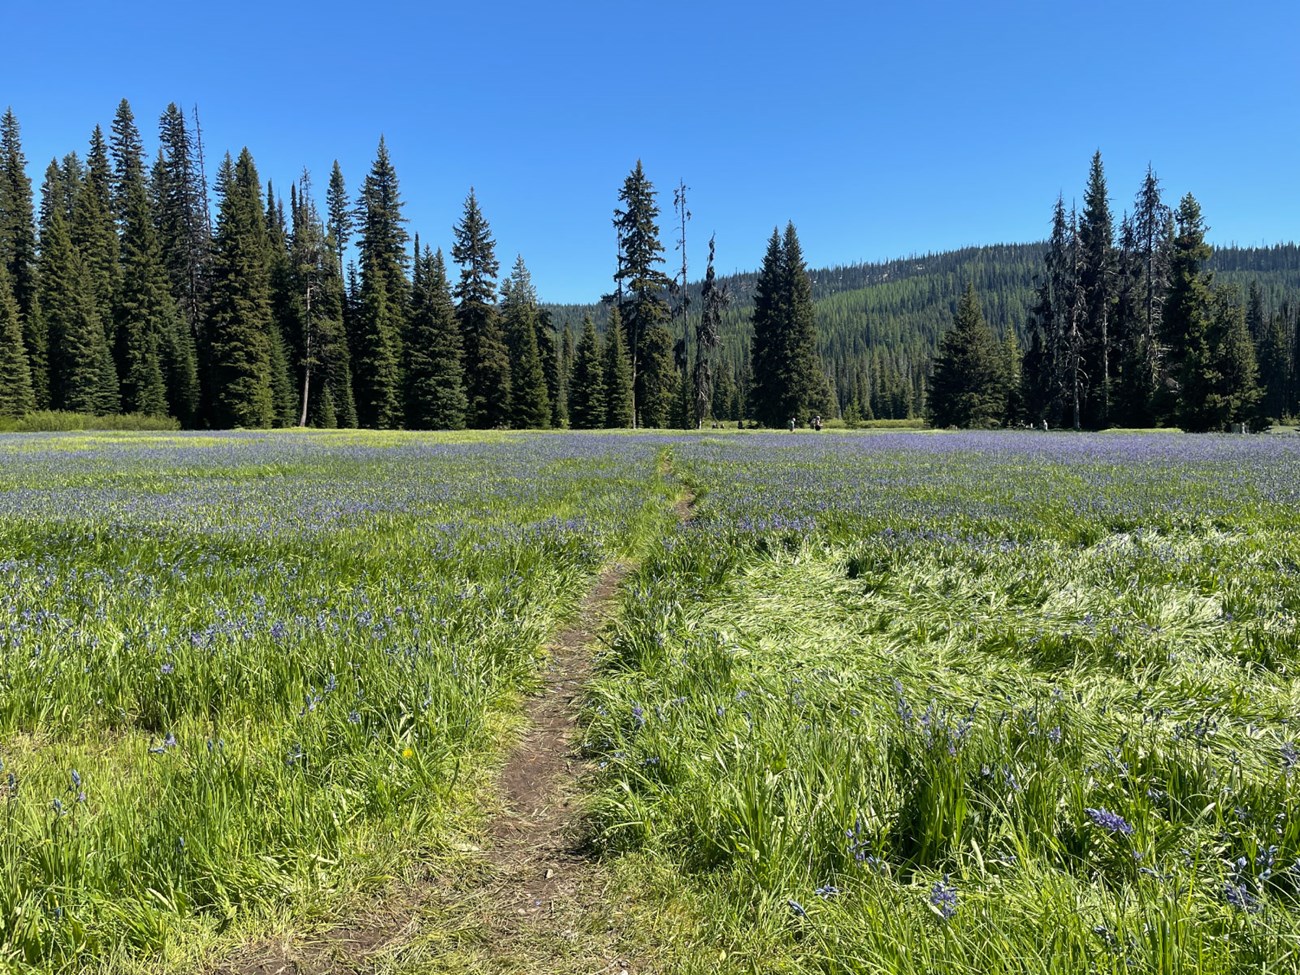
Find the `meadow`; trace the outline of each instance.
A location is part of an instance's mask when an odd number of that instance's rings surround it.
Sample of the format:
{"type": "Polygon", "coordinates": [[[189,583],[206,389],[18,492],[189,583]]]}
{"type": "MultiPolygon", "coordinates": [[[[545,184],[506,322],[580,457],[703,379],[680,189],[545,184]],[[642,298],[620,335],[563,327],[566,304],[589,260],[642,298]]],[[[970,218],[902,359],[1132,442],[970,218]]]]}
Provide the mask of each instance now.
{"type": "MultiPolygon", "coordinates": [[[[548,639],[608,563],[635,561],[583,703],[591,852],[613,878],[640,972],[1291,973],[1300,967],[1300,437],[892,432],[687,435],[268,433],[13,434],[0,441],[0,966],[23,971],[202,970],[212,952],[289,916],[304,924],[357,891],[381,890],[406,862],[439,859],[488,815],[497,770],[548,639]],[[680,524],[671,507],[685,484],[694,496],[694,518],[680,524]]],[[[428,957],[391,971],[447,971],[428,957]]]]}

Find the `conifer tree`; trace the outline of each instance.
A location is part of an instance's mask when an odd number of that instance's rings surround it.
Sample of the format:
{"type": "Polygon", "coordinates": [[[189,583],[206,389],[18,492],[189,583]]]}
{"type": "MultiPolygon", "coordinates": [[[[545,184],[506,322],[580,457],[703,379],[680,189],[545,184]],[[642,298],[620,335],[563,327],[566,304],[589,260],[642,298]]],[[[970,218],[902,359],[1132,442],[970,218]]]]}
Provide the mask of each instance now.
{"type": "Polygon", "coordinates": [[[1261,412],[1264,417],[1279,420],[1287,413],[1290,405],[1289,401],[1291,368],[1290,350],[1284,314],[1278,312],[1272,316],[1265,328],[1259,347],[1258,360],[1260,384],[1262,388],[1261,412]]]}
{"type": "Polygon", "coordinates": [[[208,221],[205,213],[206,195],[196,158],[197,148],[190,134],[184,114],[174,103],[170,102],[160,119],[161,162],[155,182],[156,211],[160,243],[173,294],[192,341],[197,341],[203,324],[210,273],[211,243],[208,233],[208,221]]]}
{"type": "Polygon", "coordinates": [[[461,338],[443,256],[441,250],[432,255],[426,247],[420,261],[413,288],[410,332],[406,346],[407,426],[414,429],[464,429],[468,404],[465,392],[461,338]]]}
{"type": "Polygon", "coordinates": [[[1214,359],[1214,369],[1220,381],[1209,398],[1210,429],[1236,428],[1240,423],[1250,427],[1258,427],[1262,418],[1260,409],[1261,391],[1259,387],[1257,362],[1245,312],[1240,303],[1240,295],[1234,287],[1216,287],[1213,294],[1211,337],[1214,359]]]}
{"type": "Polygon", "coordinates": [[[1217,412],[1210,401],[1218,382],[1211,331],[1212,300],[1211,275],[1202,270],[1212,251],[1204,239],[1206,230],[1198,203],[1189,192],[1180,202],[1176,215],[1177,228],[1170,265],[1170,287],[1162,324],[1162,344],[1165,351],[1165,383],[1162,393],[1162,414],[1189,430],[1203,431],[1217,426],[1217,412]]]}
{"type": "Polygon", "coordinates": [[[274,419],[271,385],[271,306],[265,218],[261,205],[260,184],[250,152],[245,147],[236,164],[226,155],[217,179],[218,215],[215,237],[212,290],[207,334],[211,424],[215,427],[268,427],[274,419]]]}
{"type": "Polygon", "coordinates": [[[717,282],[714,266],[716,235],[710,237],[705,278],[701,292],[702,309],[696,330],[696,356],[693,373],[694,409],[694,425],[701,430],[710,412],[713,399],[713,355],[720,341],[722,312],[727,303],[727,294],[717,282]]]}
{"type": "Polygon", "coordinates": [[[508,426],[512,387],[510,355],[496,305],[496,278],[500,266],[495,256],[495,242],[471,187],[465,202],[462,219],[454,228],[453,260],[462,268],[454,293],[466,357],[466,385],[469,402],[469,425],[479,428],[508,426]]]}
{"type": "MultiPolygon", "coordinates": [[[[354,216],[349,204],[343,175],[339,163],[335,159],[327,189],[327,219],[329,231],[333,238],[341,261],[351,237],[354,224],[354,216]]],[[[340,262],[339,272],[342,276],[343,268],[340,262]]]]}
{"type": "Polygon", "coordinates": [[[13,295],[6,263],[0,260],[0,416],[20,417],[33,411],[36,405],[21,324],[19,308],[13,295]]]}
{"type": "Polygon", "coordinates": [[[1084,209],[1079,223],[1078,234],[1080,253],[1079,284],[1082,300],[1081,368],[1085,377],[1086,425],[1093,427],[1105,426],[1110,420],[1112,385],[1112,346],[1111,325],[1115,300],[1116,261],[1113,227],[1100,151],[1093,156],[1084,199],[1084,209]]]}
{"type": "MultiPolygon", "coordinates": [[[[119,407],[117,378],[100,317],[92,280],[81,255],[73,245],[65,205],[46,209],[41,236],[41,256],[39,274],[41,307],[50,334],[51,394],[53,407],[81,413],[106,414],[116,412],[119,407]]],[[[70,173],[60,173],[52,163],[43,188],[43,196],[48,199],[66,192],[70,173]]],[[[77,185],[72,192],[79,194],[89,191],[77,185]]]]}
{"type": "Polygon", "coordinates": [[[107,148],[101,128],[97,125],[92,133],[84,183],[75,203],[71,231],[74,246],[80,253],[90,280],[98,313],[110,353],[116,337],[115,312],[116,297],[120,284],[120,248],[112,202],[112,172],[107,148]]]}
{"type": "Polygon", "coordinates": [[[996,425],[1002,421],[1006,404],[1005,367],[993,336],[985,321],[973,285],[969,284],[959,303],[952,327],[943,335],[935,359],[928,400],[929,414],[927,418],[932,426],[986,427],[996,425]]]}
{"type": "Polygon", "coordinates": [[[610,311],[610,318],[604,352],[604,371],[603,376],[606,406],[604,426],[616,429],[630,428],[633,424],[633,394],[630,364],[623,339],[624,333],[618,310],[615,305],[610,311]]]}
{"type": "Polygon", "coordinates": [[[548,309],[539,308],[537,317],[536,340],[544,375],[548,399],[551,410],[550,427],[557,429],[567,426],[566,386],[563,376],[562,351],[558,342],[551,313],[548,309]]]}
{"type": "Polygon", "coordinates": [[[657,221],[659,213],[653,185],[645,174],[639,159],[618,193],[622,206],[614,211],[614,224],[619,240],[615,298],[624,324],[631,364],[636,424],[643,426],[662,426],[666,423],[675,390],[674,366],[672,356],[673,340],[665,325],[670,317],[666,296],[670,281],[660,267],[664,262],[657,221]]]}
{"type": "Polygon", "coordinates": [[[402,358],[401,337],[406,330],[409,284],[406,277],[407,236],[395,171],[381,136],[374,165],[363,183],[358,214],[361,231],[359,246],[362,260],[360,298],[352,350],[354,363],[354,390],[360,424],[379,429],[393,429],[401,425],[402,391],[400,368],[402,358]]]}
{"type": "Polygon", "coordinates": [[[48,342],[37,295],[37,252],[35,216],[31,181],[26,172],[26,160],[22,151],[19,124],[10,108],[0,118],[0,263],[4,264],[18,312],[36,405],[37,409],[49,407],[48,342]]]}
{"type": "Polygon", "coordinates": [[[810,282],[793,222],[788,224],[783,238],[774,227],[756,283],[751,354],[753,381],[749,404],[755,418],[766,426],[782,426],[792,417],[806,419],[811,413],[826,410],[826,384],[819,362],[810,282]]]}
{"type": "Polygon", "coordinates": [[[1162,201],[1158,179],[1149,165],[1142,187],[1137,194],[1132,222],[1137,282],[1135,287],[1137,312],[1131,329],[1122,371],[1124,379],[1121,395],[1125,423],[1135,426],[1147,426],[1155,421],[1161,377],[1165,370],[1165,351],[1161,339],[1163,313],[1169,285],[1169,259],[1172,235],[1169,231],[1170,210],[1162,201]]]}
{"type": "Polygon", "coordinates": [[[537,294],[521,254],[514,264],[511,275],[503,282],[501,308],[503,324],[510,352],[511,388],[509,411],[510,426],[520,429],[550,427],[551,411],[544,371],[537,344],[538,312],[537,294]]]}
{"type": "Polygon", "coordinates": [[[570,383],[569,410],[571,428],[586,430],[601,428],[607,424],[607,404],[603,374],[605,366],[602,360],[600,344],[590,314],[584,317],[583,330],[576,347],[573,372],[570,383]]]}
{"type": "Polygon", "coordinates": [[[128,412],[175,416],[186,424],[192,423],[197,406],[197,383],[193,344],[187,341],[163,263],[144,175],[141,141],[128,103],[123,99],[114,120],[112,146],[115,170],[115,204],[121,230],[121,278],[116,307],[118,360],[123,407],[128,412]]]}

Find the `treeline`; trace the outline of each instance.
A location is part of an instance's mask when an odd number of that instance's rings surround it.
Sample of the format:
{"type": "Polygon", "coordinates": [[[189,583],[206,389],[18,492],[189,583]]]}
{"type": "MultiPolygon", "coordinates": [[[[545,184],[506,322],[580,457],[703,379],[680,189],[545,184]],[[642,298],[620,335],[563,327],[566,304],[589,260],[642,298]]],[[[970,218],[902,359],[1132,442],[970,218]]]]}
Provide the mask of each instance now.
{"type": "Polygon", "coordinates": [[[1270,311],[1263,287],[1253,280],[1245,296],[1237,285],[1222,283],[1208,266],[1211,255],[1200,205],[1189,192],[1174,209],[1163,202],[1158,179],[1150,168],[1129,212],[1114,225],[1100,153],[1093,156],[1081,214],[1058,198],[1028,321],[1028,347],[1022,356],[1011,332],[1000,347],[982,316],[971,286],[937,352],[928,414],[933,423],[962,425],[1029,424],[1080,428],[1177,426],[1196,432],[1245,426],[1258,428],[1294,413],[1300,405],[1300,343],[1295,306],[1283,296],[1270,311]]]}

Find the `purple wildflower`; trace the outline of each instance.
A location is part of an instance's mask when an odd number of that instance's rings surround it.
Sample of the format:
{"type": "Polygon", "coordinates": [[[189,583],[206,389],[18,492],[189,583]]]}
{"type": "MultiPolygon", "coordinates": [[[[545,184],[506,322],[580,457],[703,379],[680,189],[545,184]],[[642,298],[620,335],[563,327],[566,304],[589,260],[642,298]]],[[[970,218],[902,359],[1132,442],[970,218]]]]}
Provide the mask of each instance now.
{"type": "Polygon", "coordinates": [[[958,897],[956,888],[948,883],[949,877],[945,875],[944,880],[935,883],[930,893],[929,900],[930,905],[945,920],[950,920],[957,912],[958,897]]]}
{"type": "Polygon", "coordinates": [[[1084,810],[1095,824],[1111,832],[1130,836],[1134,831],[1134,827],[1121,816],[1103,809],[1089,807],[1084,810]]]}

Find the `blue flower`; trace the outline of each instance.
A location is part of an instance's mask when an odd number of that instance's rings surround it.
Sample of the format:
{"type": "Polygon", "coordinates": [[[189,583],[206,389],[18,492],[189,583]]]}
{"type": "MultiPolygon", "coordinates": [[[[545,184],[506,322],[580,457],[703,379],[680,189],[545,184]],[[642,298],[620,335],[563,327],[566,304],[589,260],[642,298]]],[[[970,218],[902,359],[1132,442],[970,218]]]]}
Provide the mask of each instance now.
{"type": "Polygon", "coordinates": [[[1111,832],[1130,836],[1134,831],[1134,827],[1121,816],[1103,809],[1089,807],[1084,810],[1095,824],[1111,832]]]}
{"type": "Polygon", "coordinates": [[[787,902],[790,909],[795,916],[800,917],[806,916],[806,912],[803,906],[797,901],[790,898],[787,902]]]}
{"type": "Polygon", "coordinates": [[[950,920],[957,913],[958,897],[956,888],[948,884],[949,877],[945,875],[944,880],[935,883],[930,892],[929,901],[931,907],[935,909],[944,920],[950,920]]]}

